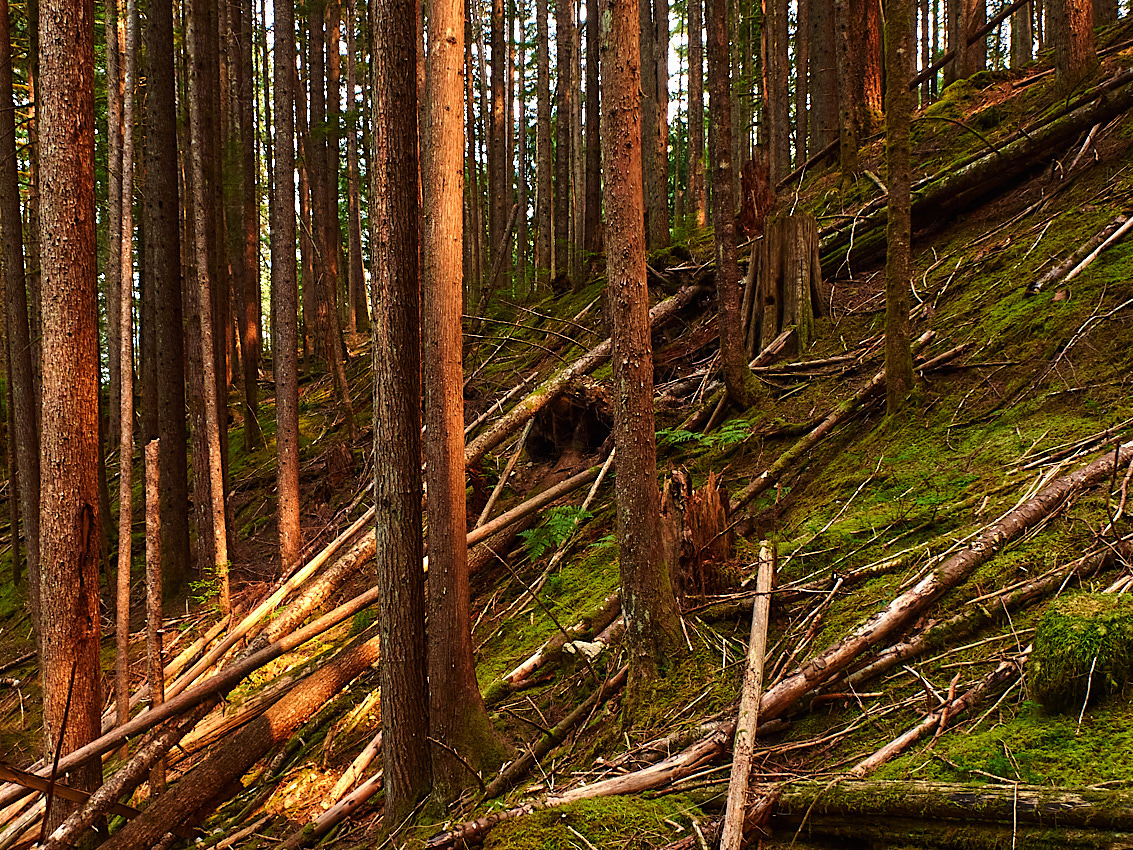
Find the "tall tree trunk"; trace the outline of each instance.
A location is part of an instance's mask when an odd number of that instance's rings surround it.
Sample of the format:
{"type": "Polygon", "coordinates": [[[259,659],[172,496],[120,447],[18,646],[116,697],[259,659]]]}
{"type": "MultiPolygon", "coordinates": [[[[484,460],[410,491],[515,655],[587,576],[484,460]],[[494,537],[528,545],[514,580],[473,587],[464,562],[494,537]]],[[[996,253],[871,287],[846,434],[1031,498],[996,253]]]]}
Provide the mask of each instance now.
{"type": "Polygon", "coordinates": [[[602,51],[602,122],[603,158],[606,167],[607,261],[613,329],[612,361],[616,388],[614,433],[618,467],[616,497],[622,597],[630,651],[630,686],[634,694],[643,694],[651,679],[664,674],[680,655],[679,626],[668,566],[664,563],[656,530],[659,523],[659,494],[657,489],[653,407],[653,376],[646,280],[643,196],[641,180],[642,113],[637,0],[610,0],[604,16],[602,51]]]}
{"type": "Polygon", "coordinates": [[[853,55],[851,45],[851,0],[834,0],[835,57],[838,97],[838,135],[843,187],[848,187],[856,178],[858,170],[858,142],[857,125],[854,114],[853,55]]]}
{"type": "Polygon", "coordinates": [[[528,282],[530,253],[529,248],[530,237],[528,213],[529,195],[528,173],[529,169],[529,150],[527,138],[526,77],[526,38],[525,23],[528,15],[525,2],[513,21],[516,31],[514,39],[518,52],[518,61],[515,67],[517,77],[519,112],[517,116],[517,151],[518,163],[516,185],[516,194],[519,210],[517,223],[516,274],[514,285],[516,298],[521,301],[526,299],[529,293],[528,282]]]}
{"type": "Polygon", "coordinates": [[[491,55],[490,90],[490,114],[488,118],[488,233],[489,257],[494,268],[497,259],[506,249],[504,242],[504,233],[511,205],[509,197],[506,162],[507,158],[506,118],[507,90],[507,29],[504,6],[504,0],[492,0],[490,41],[491,55]]]}
{"type": "Polygon", "coordinates": [[[601,207],[602,181],[600,127],[600,53],[599,44],[600,14],[595,0],[589,0],[587,7],[586,36],[586,79],[585,124],[586,129],[585,210],[584,246],[586,251],[595,254],[601,252],[602,238],[602,211],[601,207]]]}
{"type": "Polygon", "coordinates": [[[548,19],[548,0],[536,0],[537,101],[536,142],[536,177],[534,262],[536,273],[536,283],[544,285],[549,282],[552,268],[552,155],[550,73],[548,19]]]}
{"type": "Polygon", "coordinates": [[[668,43],[667,0],[640,0],[637,8],[640,24],[639,53],[642,98],[641,107],[641,130],[645,231],[647,250],[654,250],[668,246],[669,230],[667,183],[667,73],[664,90],[660,89],[659,53],[668,43]],[[665,13],[664,21],[658,18],[665,13]],[[660,142],[665,133],[664,144],[660,142]]]}
{"type": "Polygon", "coordinates": [[[1091,0],[1048,0],[1047,7],[1049,41],[1053,42],[1056,73],[1056,84],[1061,92],[1069,92],[1091,73],[1098,63],[1093,29],[1091,0]]]}
{"type": "Polygon", "coordinates": [[[571,133],[570,160],[571,171],[570,212],[571,216],[569,232],[570,258],[569,273],[575,289],[580,289],[586,281],[583,263],[583,252],[585,233],[585,157],[583,143],[583,99],[582,28],[579,24],[580,4],[575,0],[572,6],[572,54],[574,63],[571,69],[572,88],[570,129],[571,133]]]}
{"type": "Polygon", "coordinates": [[[129,713],[129,663],[130,589],[132,558],[132,523],[133,421],[134,415],[133,392],[133,213],[134,125],[138,32],[136,0],[127,0],[126,9],[123,79],[124,96],[122,113],[123,133],[122,156],[120,314],[120,347],[118,351],[121,378],[119,420],[119,509],[117,569],[115,699],[119,723],[125,722],[129,713]]]}
{"type": "Polygon", "coordinates": [[[882,32],[880,0],[850,0],[850,24],[852,100],[852,109],[859,139],[867,137],[880,128],[883,119],[882,50],[882,32]]]}
{"type": "Polygon", "coordinates": [[[274,76],[275,86],[273,100],[275,124],[274,181],[270,210],[272,306],[272,348],[275,385],[277,432],[277,504],[281,566],[285,573],[298,562],[302,544],[299,505],[298,406],[298,288],[295,246],[296,241],[294,151],[295,58],[295,28],[293,0],[273,0],[272,6],[275,25],[274,76]]]}
{"type": "Polygon", "coordinates": [[[341,37],[342,19],[341,0],[328,0],[326,7],[326,100],[327,172],[325,185],[327,218],[327,296],[330,302],[334,337],[331,341],[336,360],[341,363],[345,355],[342,337],[344,318],[353,333],[357,325],[352,302],[344,296],[338,273],[342,267],[343,243],[339,214],[339,193],[341,122],[341,37]]]}
{"type": "Polygon", "coordinates": [[[748,367],[740,318],[739,274],[738,270],[731,151],[731,113],[729,54],[730,36],[726,0],[709,0],[708,55],[710,111],[710,158],[712,162],[712,193],[720,349],[726,387],[731,400],[743,410],[753,406],[759,398],[759,385],[748,367]]]}
{"type": "MultiPolygon", "coordinates": [[[[472,652],[466,535],[461,347],[461,269],[463,170],[463,114],[461,109],[464,20],[462,0],[437,0],[430,4],[426,96],[422,134],[422,192],[423,204],[422,255],[424,319],[425,409],[427,433],[426,456],[430,557],[428,611],[429,635],[428,665],[430,734],[479,770],[494,767],[502,754],[478,689],[472,652]]],[[[434,791],[440,799],[451,799],[472,780],[466,768],[448,749],[434,745],[431,751],[434,791]]]]}
{"type": "Polygon", "coordinates": [[[806,0],[809,4],[810,35],[809,39],[810,71],[810,109],[808,127],[810,134],[810,146],[813,151],[822,150],[837,138],[839,131],[838,82],[835,33],[835,17],[833,4],[826,0],[806,0]]]}
{"type": "Polygon", "coordinates": [[[794,150],[795,161],[800,165],[807,161],[807,151],[810,89],[809,84],[810,56],[810,0],[801,0],[796,11],[797,18],[795,44],[795,103],[794,150]]]}
{"type": "Polygon", "coordinates": [[[260,300],[259,237],[260,230],[255,137],[253,79],[254,70],[252,46],[254,32],[251,0],[236,0],[235,7],[239,11],[241,25],[236,63],[238,71],[238,114],[240,123],[242,186],[242,217],[244,228],[240,244],[244,257],[243,288],[237,291],[237,302],[242,308],[237,320],[240,333],[244,391],[244,435],[245,449],[252,450],[262,447],[264,438],[258,420],[258,387],[261,341],[259,326],[260,300]]]}
{"type": "MultiPolygon", "coordinates": [[[[15,138],[10,18],[8,0],[0,0],[0,146],[0,247],[3,259],[6,327],[9,352],[9,379],[11,387],[11,415],[14,425],[9,436],[18,469],[19,511],[25,539],[29,601],[37,642],[41,634],[40,607],[39,512],[40,492],[38,405],[33,378],[28,310],[15,138]]],[[[13,543],[19,542],[13,532],[13,543]]]]}
{"type": "MultiPolygon", "coordinates": [[[[944,68],[944,81],[945,85],[960,79],[965,79],[978,71],[983,70],[986,64],[986,39],[979,39],[971,45],[967,45],[968,36],[980,28],[986,20],[986,0],[946,0],[948,46],[957,50],[956,58],[944,68]]],[[[1087,4],[1091,0],[1081,0],[1087,4]]]]}
{"type": "MultiPolygon", "coordinates": [[[[98,494],[98,352],[94,172],[94,9],[92,0],[46,0],[40,9],[39,161],[41,185],[42,332],[43,372],[41,473],[42,655],[40,662],[43,685],[45,756],[74,751],[100,734],[101,693],[98,576],[100,525],[98,494]]],[[[96,757],[60,780],[80,789],[94,790],[101,781],[101,763],[96,757]]],[[[64,819],[71,805],[57,801],[47,819],[49,832],[64,819]]]]}
{"type": "MultiPolygon", "coordinates": [[[[910,140],[911,94],[906,84],[892,84],[887,87],[886,108],[886,155],[889,195],[887,234],[885,358],[887,410],[890,416],[899,412],[913,386],[913,372],[909,333],[911,290],[911,164],[910,140]]],[[[886,68],[889,81],[910,80],[914,45],[912,31],[912,5],[910,0],[888,0],[886,7],[886,68]]]]}
{"type": "Polygon", "coordinates": [[[381,682],[387,824],[399,823],[430,790],[426,664],[424,575],[420,567],[422,556],[420,358],[419,208],[417,186],[407,175],[418,174],[415,39],[403,22],[414,14],[414,0],[377,0],[373,7],[373,42],[384,47],[375,53],[372,75],[373,105],[373,204],[371,242],[374,248],[374,451],[386,461],[375,466],[375,505],[382,520],[377,524],[375,558],[379,590],[378,617],[382,647],[381,682]]]}
{"type": "MultiPolygon", "coordinates": [[[[304,369],[308,374],[312,373],[317,331],[317,292],[314,229],[309,165],[312,155],[310,125],[307,112],[307,96],[306,75],[301,76],[296,72],[294,109],[297,128],[299,155],[297,163],[299,210],[299,240],[301,268],[302,300],[302,342],[304,357],[304,369]]],[[[301,57],[305,51],[305,27],[300,31],[301,41],[299,52],[301,57]]]]}
{"type": "Polygon", "coordinates": [[[352,329],[359,333],[368,333],[370,329],[369,309],[362,253],[361,224],[361,184],[359,166],[359,149],[358,140],[365,123],[362,111],[356,99],[358,54],[356,38],[357,18],[356,0],[347,0],[346,10],[347,46],[347,108],[351,118],[352,127],[347,134],[348,223],[347,287],[349,299],[354,306],[355,327],[352,329]]]}
{"type": "Polygon", "coordinates": [[[173,45],[173,0],[148,0],[145,35],[147,69],[143,227],[146,262],[145,301],[152,306],[153,332],[143,344],[143,365],[152,394],[145,397],[147,410],[153,408],[153,420],[145,430],[147,439],[160,438],[162,555],[165,588],[173,596],[188,586],[190,572],[187,446],[181,259],[181,235],[179,211],[176,94],[173,45]]]}
{"type": "Polygon", "coordinates": [[[1012,69],[1019,69],[1024,67],[1032,61],[1033,55],[1033,11],[1031,3],[1028,3],[1011,15],[1011,46],[1010,65],[1012,69]]]}
{"type": "Polygon", "coordinates": [[[688,0],[688,41],[689,63],[688,100],[688,176],[686,204],[686,212],[698,228],[706,224],[707,201],[704,156],[704,53],[703,0],[688,0]]]}
{"type": "Polygon", "coordinates": [[[573,0],[555,0],[556,28],[556,135],[554,169],[554,239],[552,268],[554,276],[569,272],[571,204],[571,146],[572,100],[575,88],[572,74],[575,64],[573,53],[573,0]]]}
{"type": "MultiPolygon", "coordinates": [[[[122,146],[122,116],[123,98],[121,76],[121,38],[117,0],[103,0],[105,25],[107,104],[107,183],[108,187],[107,210],[107,254],[105,266],[107,317],[106,331],[108,351],[114,353],[120,350],[121,218],[122,176],[121,168],[122,146]]],[[[108,441],[112,446],[118,443],[118,426],[117,413],[120,409],[120,360],[112,354],[108,359],[108,388],[110,416],[108,422],[108,441]]]]}
{"type": "Polygon", "coordinates": [[[217,389],[220,372],[214,335],[212,286],[215,267],[215,235],[212,212],[216,209],[206,182],[211,141],[205,114],[209,100],[208,0],[191,0],[188,17],[190,164],[192,179],[193,271],[196,278],[188,288],[192,313],[198,317],[201,358],[202,396],[197,427],[203,430],[195,446],[203,446],[204,452],[194,459],[195,474],[207,481],[207,488],[198,487],[198,492],[207,493],[208,501],[198,507],[198,538],[210,545],[200,547],[207,553],[207,561],[200,561],[204,571],[211,572],[218,582],[219,604],[224,613],[229,611],[228,558],[223,473],[220,438],[220,405],[217,389]]]}
{"type": "MultiPolygon", "coordinates": [[[[764,0],[764,15],[761,29],[763,61],[765,117],[764,127],[768,153],[768,161],[771,183],[775,184],[790,171],[790,98],[788,84],[789,65],[788,52],[788,0],[764,0]]],[[[718,183],[714,180],[714,188],[718,183]]]]}

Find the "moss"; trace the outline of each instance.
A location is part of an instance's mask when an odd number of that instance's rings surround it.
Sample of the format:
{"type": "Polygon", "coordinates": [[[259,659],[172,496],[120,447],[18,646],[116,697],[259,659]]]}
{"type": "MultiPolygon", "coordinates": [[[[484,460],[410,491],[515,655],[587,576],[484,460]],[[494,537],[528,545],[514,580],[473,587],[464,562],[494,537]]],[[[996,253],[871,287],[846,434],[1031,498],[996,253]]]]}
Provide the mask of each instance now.
{"type": "Polygon", "coordinates": [[[1133,599],[1112,594],[1078,593],[1056,600],[1042,618],[1036,632],[1031,663],[1030,687],[1036,699],[1051,712],[1078,711],[1088,696],[1091,703],[1123,690],[1133,666],[1133,599]]]}
{"type": "Polygon", "coordinates": [[[583,800],[565,807],[535,812],[523,818],[499,824],[488,836],[484,844],[485,850],[504,848],[511,850],[572,850],[580,845],[579,834],[593,846],[623,848],[627,850],[646,850],[665,844],[683,834],[672,827],[674,822],[688,829],[691,818],[701,819],[701,811],[676,795],[649,799],[630,797],[611,797],[583,800]]]}

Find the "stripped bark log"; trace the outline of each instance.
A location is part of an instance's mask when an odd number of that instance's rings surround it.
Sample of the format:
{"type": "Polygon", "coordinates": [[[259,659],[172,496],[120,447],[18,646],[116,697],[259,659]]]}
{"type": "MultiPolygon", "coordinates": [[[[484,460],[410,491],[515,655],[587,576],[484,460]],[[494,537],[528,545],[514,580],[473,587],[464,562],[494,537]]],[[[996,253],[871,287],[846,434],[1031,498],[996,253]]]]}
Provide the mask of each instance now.
{"type": "MultiPolygon", "coordinates": [[[[548,379],[514,407],[489,429],[467,444],[465,455],[466,467],[476,462],[522,426],[565,389],[573,379],[593,370],[611,354],[611,340],[607,339],[581,357],[548,379]]],[[[703,286],[693,285],[684,288],[676,294],[652,308],[650,312],[650,323],[654,329],[675,316],[705,290],[703,286]]]]}
{"type": "Polygon", "coordinates": [[[1055,265],[1035,281],[1028,284],[1025,291],[1026,295],[1036,295],[1045,287],[1062,279],[1081,262],[1114,234],[1126,221],[1126,215],[1120,215],[1104,228],[1071,253],[1067,259],[1055,265]]]}
{"type": "Polygon", "coordinates": [[[739,711],[737,717],[733,759],[720,845],[721,850],[737,850],[742,845],[744,816],[747,806],[748,789],[754,740],[759,721],[759,710],[763,681],[763,671],[770,611],[770,595],[775,566],[775,552],[767,540],[760,545],[757,585],[757,599],[754,607],[746,666],[744,672],[739,711]]]}
{"type": "Polygon", "coordinates": [[[239,778],[275,744],[286,739],[312,714],[347,684],[371,666],[378,658],[378,638],[374,637],[366,642],[343,650],[334,661],[321,669],[264,714],[249,724],[227,742],[225,747],[211,753],[172,788],[152,803],[143,814],[129,823],[114,836],[115,850],[147,850],[173,827],[194,822],[231,791],[234,784],[239,787],[239,778]]]}

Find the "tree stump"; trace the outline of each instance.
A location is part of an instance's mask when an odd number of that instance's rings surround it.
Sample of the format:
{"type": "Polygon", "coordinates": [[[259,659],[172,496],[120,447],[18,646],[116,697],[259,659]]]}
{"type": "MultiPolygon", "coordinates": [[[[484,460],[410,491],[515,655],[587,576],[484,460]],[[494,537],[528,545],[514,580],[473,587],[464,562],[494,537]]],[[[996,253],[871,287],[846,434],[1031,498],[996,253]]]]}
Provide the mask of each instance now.
{"type": "Polygon", "coordinates": [[[747,332],[758,342],[756,353],[771,342],[787,327],[795,325],[798,353],[804,353],[814,336],[813,319],[825,313],[821,290],[821,271],[817,225],[814,218],[808,214],[797,213],[768,220],[762,241],[752,249],[758,251],[753,279],[756,288],[747,332]]]}

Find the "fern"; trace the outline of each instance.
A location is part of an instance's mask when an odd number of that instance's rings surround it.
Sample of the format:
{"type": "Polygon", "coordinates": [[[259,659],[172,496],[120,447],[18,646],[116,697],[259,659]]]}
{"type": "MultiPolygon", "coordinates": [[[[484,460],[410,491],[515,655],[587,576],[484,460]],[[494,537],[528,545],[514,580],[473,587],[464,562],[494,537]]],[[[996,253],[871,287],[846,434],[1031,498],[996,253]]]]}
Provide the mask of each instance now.
{"type": "Polygon", "coordinates": [[[549,550],[556,548],[568,539],[578,525],[591,517],[591,513],[578,506],[558,506],[551,509],[540,526],[521,533],[531,561],[539,560],[549,550]]]}
{"type": "Polygon", "coordinates": [[[677,428],[663,429],[657,432],[658,439],[665,441],[672,445],[694,442],[703,447],[714,448],[738,444],[750,437],[752,432],[750,424],[742,420],[729,420],[721,425],[719,429],[711,434],[702,434],[677,428]]]}

